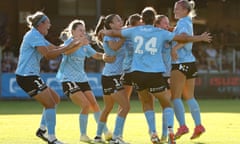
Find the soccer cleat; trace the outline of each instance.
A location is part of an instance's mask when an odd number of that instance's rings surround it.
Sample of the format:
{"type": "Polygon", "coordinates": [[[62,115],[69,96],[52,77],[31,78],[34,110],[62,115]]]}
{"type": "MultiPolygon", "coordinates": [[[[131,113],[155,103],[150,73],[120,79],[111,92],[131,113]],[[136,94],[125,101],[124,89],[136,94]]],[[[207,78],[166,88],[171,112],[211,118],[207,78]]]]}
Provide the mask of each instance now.
{"type": "Polygon", "coordinates": [[[160,144],[164,144],[168,142],[167,140],[167,136],[162,136],[160,140],[160,144]]]}
{"type": "Polygon", "coordinates": [[[86,135],[81,135],[80,137],[80,141],[85,142],[91,142],[92,140],[86,135]]]}
{"type": "Polygon", "coordinates": [[[96,136],[94,139],[94,143],[105,143],[100,136],[96,136]]]}
{"type": "Polygon", "coordinates": [[[168,144],[176,144],[174,134],[172,128],[167,128],[169,129],[168,140],[168,144]]]}
{"type": "Polygon", "coordinates": [[[111,139],[109,142],[109,144],[129,144],[125,142],[119,137],[118,137],[114,139],[111,139]]]}
{"type": "Polygon", "coordinates": [[[109,131],[105,133],[104,132],[105,138],[106,141],[110,141],[112,138],[112,133],[109,131]]]}
{"type": "Polygon", "coordinates": [[[36,133],[36,136],[40,138],[45,141],[48,141],[47,134],[47,130],[43,130],[39,128],[36,133]]]}
{"type": "Polygon", "coordinates": [[[64,144],[64,143],[56,139],[52,141],[53,142],[48,141],[48,144],[64,144]]]}
{"type": "Polygon", "coordinates": [[[160,140],[157,134],[156,133],[152,133],[154,134],[151,134],[151,142],[154,144],[160,144],[160,140]]]}
{"type": "Polygon", "coordinates": [[[194,139],[200,137],[201,134],[205,132],[205,128],[201,125],[199,125],[195,127],[194,132],[190,139],[194,139]]]}
{"type": "Polygon", "coordinates": [[[190,131],[189,130],[186,125],[183,125],[179,127],[177,133],[175,135],[175,139],[178,139],[185,134],[186,134],[190,131]]]}

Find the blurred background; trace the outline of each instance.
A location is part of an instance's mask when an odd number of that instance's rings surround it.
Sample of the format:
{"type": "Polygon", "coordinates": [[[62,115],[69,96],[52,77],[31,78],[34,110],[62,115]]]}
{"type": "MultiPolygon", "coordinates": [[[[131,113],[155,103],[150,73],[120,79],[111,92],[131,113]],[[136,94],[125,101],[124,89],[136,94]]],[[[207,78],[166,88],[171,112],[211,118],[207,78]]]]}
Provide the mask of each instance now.
{"type": "MultiPolygon", "coordinates": [[[[47,37],[48,40],[54,44],[58,45],[62,43],[59,37],[61,31],[74,19],[81,19],[85,21],[87,30],[90,35],[93,31],[97,23],[98,19],[101,15],[107,15],[111,13],[118,13],[125,21],[132,13],[140,13],[143,8],[147,6],[151,6],[155,8],[159,14],[166,14],[170,19],[172,27],[177,23],[174,18],[173,9],[176,0],[9,0],[7,1],[1,1],[0,8],[0,49],[1,67],[0,71],[1,75],[1,91],[0,100],[9,99],[28,99],[29,97],[20,89],[16,83],[14,74],[18,60],[19,48],[23,36],[28,29],[25,19],[27,15],[40,10],[47,14],[51,21],[52,26],[47,37]]],[[[205,31],[210,32],[214,38],[212,43],[195,43],[193,47],[193,52],[197,59],[197,63],[199,75],[196,85],[196,96],[200,98],[223,98],[238,99],[240,96],[240,0],[195,0],[196,5],[195,7],[197,16],[193,19],[195,34],[200,34],[205,31]]],[[[50,87],[54,88],[64,99],[60,83],[55,78],[55,73],[57,70],[61,57],[58,58],[50,61],[43,59],[41,63],[42,65],[42,76],[50,87]]],[[[86,71],[88,72],[90,84],[96,96],[100,97],[102,96],[100,76],[104,63],[90,58],[86,60],[86,71]]],[[[95,44],[93,39],[92,44],[96,50],[101,51],[95,44]]]]}

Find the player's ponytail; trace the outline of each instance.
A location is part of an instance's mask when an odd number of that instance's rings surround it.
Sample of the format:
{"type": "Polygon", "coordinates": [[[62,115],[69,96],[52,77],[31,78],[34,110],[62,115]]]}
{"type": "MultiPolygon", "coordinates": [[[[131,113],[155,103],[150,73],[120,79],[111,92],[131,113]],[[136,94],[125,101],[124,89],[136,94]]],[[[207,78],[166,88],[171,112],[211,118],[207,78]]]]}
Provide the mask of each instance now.
{"type": "Polygon", "coordinates": [[[102,37],[100,36],[98,36],[98,34],[103,28],[104,30],[105,18],[106,17],[102,16],[99,18],[99,20],[95,29],[94,34],[97,38],[98,41],[102,42],[102,37]]]}
{"type": "Polygon", "coordinates": [[[44,12],[38,11],[37,12],[33,14],[26,17],[26,20],[29,28],[35,27],[36,28],[43,22],[47,19],[49,18],[43,13],[44,12]]]}
{"type": "Polygon", "coordinates": [[[189,16],[193,18],[194,17],[196,16],[195,6],[195,2],[192,0],[190,1],[189,2],[190,7],[189,16]]]}

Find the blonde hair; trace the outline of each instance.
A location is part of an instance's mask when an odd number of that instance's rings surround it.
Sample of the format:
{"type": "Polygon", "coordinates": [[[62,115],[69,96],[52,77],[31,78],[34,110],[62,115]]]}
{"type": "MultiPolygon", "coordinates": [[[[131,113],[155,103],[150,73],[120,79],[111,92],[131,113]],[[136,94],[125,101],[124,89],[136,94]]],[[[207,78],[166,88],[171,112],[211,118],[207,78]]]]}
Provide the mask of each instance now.
{"type": "Polygon", "coordinates": [[[184,8],[188,10],[188,16],[192,17],[192,18],[196,16],[195,6],[195,2],[193,0],[187,1],[189,0],[180,0],[175,3],[179,4],[184,8]]]}

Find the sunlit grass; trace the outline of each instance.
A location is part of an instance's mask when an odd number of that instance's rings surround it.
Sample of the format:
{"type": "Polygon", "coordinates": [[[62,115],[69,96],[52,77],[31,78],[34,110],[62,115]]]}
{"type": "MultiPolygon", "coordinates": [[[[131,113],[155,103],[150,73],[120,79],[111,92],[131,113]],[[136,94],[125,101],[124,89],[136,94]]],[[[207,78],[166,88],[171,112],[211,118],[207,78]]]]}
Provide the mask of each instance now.
{"type": "MultiPolygon", "coordinates": [[[[186,119],[188,126],[190,129],[190,133],[185,135],[179,140],[178,139],[177,144],[240,144],[240,108],[239,101],[226,101],[222,100],[224,104],[220,108],[219,104],[222,102],[211,100],[210,102],[204,101],[200,101],[200,104],[203,110],[202,115],[202,121],[207,131],[198,139],[194,140],[190,140],[194,127],[193,121],[189,112],[186,113],[186,119]],[[213,112],[212,109],[219,106],[219,107],[217,112],[213,112]],[[231,110],[232,107],[235,110],[231,110]],[[209,109],[209,112],[206,110],[209,109]]],[[[33,101],[19,102],[4,101],[6,102],[0,102],[0,144],[43,144],[45,143],[35,136],[35,132],[39,126],[39,122],[41,117],[41,110],[40,105],[33,101]],[[10,114],[6,113],[10,109],[10,114]],[[14,110],[15,106],[15,114],[13,114],[14,110]]],[[[56,134],[59,139],[69,144],[80,144],[79,137],[79,131],[78,116],[79,108],[70,102],[64,102],[58,106],[56,134]]],[[[141,111],[141,107],[135,100],[132,105],[132,109],[127,118],[124,130],[124,139],[132,144],[150,144],[150,139],[148,133],[148,129],[144,115],[141,111]]],[[[96,132],[96,124],[93,117],[93,113],[89,115],[88,131],[88,135],[93,138],[96,132]]],[[[156,114],[157,128],[159,135],[161,135],[161,115],[158,104],[156,107],[158,113],[156,114]]],[[[108,122],[108,126],[112,131],[114,127],[116,114],[112,113],[109,117],[108,122]]],[[[175,119],[175,130],[177,129],[178,125],[175,119]]],[[[116,112],[116,108],[112,112],[116,112]]],[[[102,102],[99,103],[102,107],[102,102]]]]}

